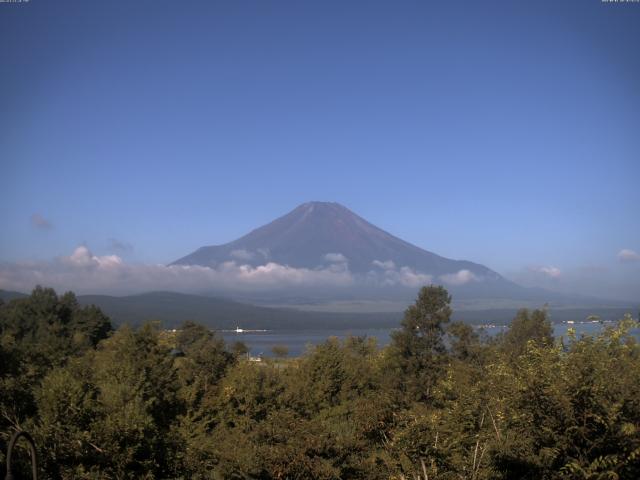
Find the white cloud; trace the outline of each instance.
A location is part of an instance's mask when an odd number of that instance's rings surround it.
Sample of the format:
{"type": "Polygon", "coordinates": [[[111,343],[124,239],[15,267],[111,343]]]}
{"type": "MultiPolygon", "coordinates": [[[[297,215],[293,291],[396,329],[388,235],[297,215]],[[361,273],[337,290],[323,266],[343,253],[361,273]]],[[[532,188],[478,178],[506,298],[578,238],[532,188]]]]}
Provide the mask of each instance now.
{"type": "Polygon", "coordinates": [[[559,268],[552,266],[536,266],[532,267],[528,267],[531,272],[539,273],[547,277],[555,279],[561,277],[562,272],[559,268]]]}
{"type": "Polygon", "coordinates": [[[343,254],[339,253],[328,253],[324,255],[324,259],[329,262],[332,263],[345,263],[348,261],[346,257],[343,254]]]}
{"type": "Polygon", "coordinates": [[[87,247],[83,246],[78,246],[70,256],[66,257],[62,257],[62,261],[72,266],[85,267],[92,266],[94,263],[92,259],[93,256],[90,252],[87,247]]]}
{"type": "Polygon", "coordinates": [[[629,249],[623,249],[619,251],[617,255],[618,259],[622,262],[635,262],[640,261],[640,253],[639,255],[636,251],[629,249]]]}
{"type": "Polygon", "coordinates": [[[254,258],[255,254],[246,250],[247,249],[237,249],[230,252],[230,256],[236,259],[241,260],[250,260],[254,258]]]}
{"type": "Polygon", "coordinates": [[[439,279],[443,282],[450,285],[457,286],[463,285],[473,281],[477,281],[479,280],[477,276],[469,270],[464,269],[454,273],[440,275],[439,279]]]}
{"type": "Polygon", "coordinates": [[[122,259],[116,255],[98,256],[93,255],[86,246],[78,246],[70,256],[66,257],[62,257],[61,261],[66,264],[75,267],[101,267],[106,268],[118,266],[122,264],[122,259]]]}
{"type": "Polygon", "coordinates": [[[200,292],[215,289],[247,289],[256,290],[287,287],[349,286],[355,281],[345,264],[334,264],[320,269],[295,268],[271,262],[257,267],[231,261],[223,263],[214,268],[201,266],[132,264],[125,262],[116,255],[96,256],[85,246],[78,246],[71,255],[48,262],[11,263],[0,264],[0,289],[28,291],[38,284],[54,287],[59,290],[73,290],[79,293],[135,293],[156,290],[169,290],[183,292],[200,292]]]}
{"type": "Polygon", "coordinates": [[[373,264],[383,269],[383,271],[370,271],[367,275],[365,280],[370,284],[385,286],[395,286],[397,285],[414,288],[424,286],[432,283],[433,279],[432,275],[422,273],[414,270],[409,267],[405,266],[398,269],[393,262],[389,261],[385,262],[374,261],[373,264]]]}
{"type": "Polygon", "coordinates": [[[401,285],[409,287],[420,287],[432,283],[433,277],[432,275],[424,274],[416,272],[407,266],[400,268],[399,272],[398,281],[401,285]]]}
{"type": "Polygon", "coordinates": [[[396,268],[395,263],[391,260],[383,261],[377,260],[375,260],[371,263],[375,266],[383,269],[384,270],[391,270],[396,268]]]}
{"type": "MultiPolygon", "coordinates": [[[[99,293],[122,294],[137,293],[156,290],[165,290],[189,293],[212,291],[255,291],[299,287],[344,287],[356,285],[398,286],[416,288],[433,283],[434,277],[405,266],[398,268],[392,261],[379,262],[380,268],[361,276],[355,276],[349,269],[346,257],[338,253],[327,254],[324,258],[331,262],[322,267],[313,268],[297,268],[272,262],[257,266],[251,266],[239,260],[232,260],[213,266],[142,264],[130,263],[115,255],[94,255],[87,246],[80,245],[69,255],[49,261],[13,263],[0,263],[0,289],[28,292],[37,284],[53,287],[60,291],[72,290],[78,293],[99,293]]],[[[461,284],[474,278],[473,274],[464,270],[445,278],[453,284],[461,284]]]]}
{"type": "MultiPolygon", "coordinates": [[[[629,305],[633,305],[636,299],[640,298],[640,278],[635,268],[624,268],[625,264],[613,265],[586,264],[578,266],[563,268],[556,278],[539,271],[539,267],[533,268],[529,266],[510,272],[506,272],[506,276],[518,284],[527,287],[543,288],[560,293],[585,295],[606,300],[625,300],[629,305]]],[[[630,267],[639,263],[625,265],[630,267]]]]}

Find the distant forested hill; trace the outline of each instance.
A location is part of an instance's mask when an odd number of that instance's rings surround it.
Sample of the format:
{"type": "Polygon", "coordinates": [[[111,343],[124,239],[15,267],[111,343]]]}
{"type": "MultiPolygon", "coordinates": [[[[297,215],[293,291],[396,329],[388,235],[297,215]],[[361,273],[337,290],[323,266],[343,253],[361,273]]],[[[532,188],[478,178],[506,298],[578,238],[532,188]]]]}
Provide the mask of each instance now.
{"type": "MultiPolygon", "coordinates": [[[[151,292],[143,294],[127,296],[89,295],[81,295],[77,298],[82,305],[94,304],[99,307],[117,324],[139,325],[148,320],[159,320],[165,328],[171,328],[179,325],[186,320],[194,321],[215,329],[231,329],[238,326],[250,329],[311,329],[390,328],[398,325],[402,312],[345,313],[308,311],[289,308],[279,308],[263,307],[221,298],[184,294],[172,292],[151,292]]],[[[560,322],[570,320],[580,321],[591,315],[597,315],[606,320],[615,320],[621,318],[626,313],[632,313],[629,308],[591,308],[550,309],[550,317],[553,322],[560,322]]],[[[462,310],[454,311],[452,318],[474,324],[508,324],[517,312],[516,308],[497,309],[462,310]]],[[[0,290],[0,298],[6,302],[13,299],[27,297],[23,293],[0,290]]]]}
{"type": "Polygon", "coordinates": [[[25,298],[29,295],[27,295],[23,293],[12,291],[0,290],[0,300],[7,302],[14,299],[21,298],[25,298]]]}
{"type": "Polygon", "coordinates": [[[81,304],[94,304],[101,308],[115,323],[139,324],[147,320],[160,320],[165,327],[177,326],[187,319],[218,329],[228,329],[237,327],[257,329],[261,328],[276,329],[291,328],[300,329],[370,327],[397,326],[402,313],[333,313],[301,311],[293,309],[261,307],[220,298],[192,295],[170,292],[152,292],[144,294],[121,297],[101,295],[86,295],[77,297],[81,304]]]}

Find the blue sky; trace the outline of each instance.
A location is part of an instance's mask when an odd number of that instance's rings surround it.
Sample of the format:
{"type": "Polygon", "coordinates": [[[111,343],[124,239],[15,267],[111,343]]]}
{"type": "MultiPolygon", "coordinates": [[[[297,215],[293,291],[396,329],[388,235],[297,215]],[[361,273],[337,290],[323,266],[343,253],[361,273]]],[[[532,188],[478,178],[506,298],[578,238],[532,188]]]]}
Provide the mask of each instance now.
{"type": "Polygon", "coordinates": [[[440,255],[477,261],[523,283],[589,293],[609,289],[608,297],[637,298],[640,294],[640,261],[619,251],[640,252],[640,3],[610,4],[595,0],[565,1],[350,2],[186,1],[35,1],[0,5],[0,213],[4,223],[0,240],[0,262],[46,261],[69,254],[84,244],[96,255],[116,254],[132,263],[168,263],[203,245],[225,243],[309,200],[338,201],[387,231],[440,255]],[[561,274],[548,276],[541,268],[556,268],[561,274]]]}

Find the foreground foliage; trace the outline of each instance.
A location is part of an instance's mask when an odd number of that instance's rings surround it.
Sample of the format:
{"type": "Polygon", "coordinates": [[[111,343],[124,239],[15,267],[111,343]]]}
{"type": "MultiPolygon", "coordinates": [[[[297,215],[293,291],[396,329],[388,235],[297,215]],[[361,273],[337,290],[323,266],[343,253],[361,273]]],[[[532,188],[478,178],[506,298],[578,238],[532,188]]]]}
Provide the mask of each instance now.
{"type": "Polygon", "coordinates": [[[640,347],[628,330],[638,327],[629,316],[597,336],[554,338],[545,311],[520,311],[505,334],[493,339],[483,339],[468,325],[450,322],[450,295],[441,287],[424,287],[406,314],[390,345],[380,349],[373,339],[354,337],[341,342],[334,338],[313,348],[300,358],[248,362],[242,345],[229,346],[206,328],[187,322],[175,335],[149,323],[137,329],[124,326],[114,332],[108,319],[95,307],[80,307],[71,292],[58,297],[51,289],[36,288],[30,297],[0,305],[0,432],[0,447],[4,453],[8,436],[15,428],[32,431],[40,450],[43,476],[54,479],[169,478],[218,479],[232,478],[277,479],[502,479],[640,479],[640,347]]]}

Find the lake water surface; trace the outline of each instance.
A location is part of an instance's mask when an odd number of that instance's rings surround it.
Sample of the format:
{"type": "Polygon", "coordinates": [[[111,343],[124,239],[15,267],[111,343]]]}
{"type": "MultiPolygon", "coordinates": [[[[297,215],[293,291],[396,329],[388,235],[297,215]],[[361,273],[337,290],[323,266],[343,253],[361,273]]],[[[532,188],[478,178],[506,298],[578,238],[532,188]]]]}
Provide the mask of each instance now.
{"type": "MultiPolygon", "coordinates": [[[[261,332],[250,332],[238,333],[227,331],[220,332],[227,343],[231,344],[237,341],[242,341],[249,347],[251,356],[273,356],[271,349],[275,346],[287,346],[290,357],[298,356],[304,353],[309,346],[322,343],[330,337],[335,337],[343,339],[349,336],[363,336],[376,338],[379,347],[389,344],[391,332],[395,329],[386,328],[382,329],[357,329],[333,330],[272,330],[261,332]]],[[[559,336],[566,336],[568,328],[574,328],[577,334],[597,334],[603,327],[602,323],[597,323],[554,324],[554,335],[559,336]]],[[[483,328],[488,335],[495,335],[506,330],[507,326],[489,326],[483,328]]],[[[605,322],[604,326],[613,326],[614,322],[605,322]]],[[[636,329],[633,333],[637,338],[640,332],[636,329]]]]}

